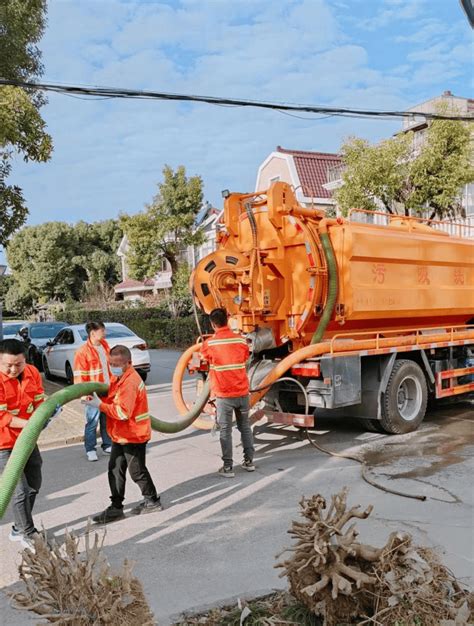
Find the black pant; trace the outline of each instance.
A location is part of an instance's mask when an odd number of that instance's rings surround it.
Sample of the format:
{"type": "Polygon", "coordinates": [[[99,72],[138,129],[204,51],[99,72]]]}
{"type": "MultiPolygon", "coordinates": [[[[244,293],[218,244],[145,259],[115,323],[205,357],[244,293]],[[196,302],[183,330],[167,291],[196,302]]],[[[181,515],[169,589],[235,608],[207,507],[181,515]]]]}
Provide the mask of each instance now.
{"type": "Polygon", "coordinates": [[[120,444],[113,442],[108,468],[108,476],[111,493],[112,506],[116,508],[123,508],[123,502],[125,495],[126,474],[127,466],[132,479],[139,487],[144,498],[148,500],[155,500],[158,498],[155,486],[145,464],[146,450],[146,443],[136,444],[120,444]]]}
{"type": "MultiPolygon", "coordinates": [[[[37,493],[38,493],[42,482],[42,471],[41,473],[42,459],[38,447],[35,446],[25,466],[22,474],[13,495],[12,504],[15,529],[26,535],[32,534],[35,530],[32,513],[37,493]]],[[[3,471],[12,452],[12,449],[2,449],[0,452],[0,470],[3,471]]]]}

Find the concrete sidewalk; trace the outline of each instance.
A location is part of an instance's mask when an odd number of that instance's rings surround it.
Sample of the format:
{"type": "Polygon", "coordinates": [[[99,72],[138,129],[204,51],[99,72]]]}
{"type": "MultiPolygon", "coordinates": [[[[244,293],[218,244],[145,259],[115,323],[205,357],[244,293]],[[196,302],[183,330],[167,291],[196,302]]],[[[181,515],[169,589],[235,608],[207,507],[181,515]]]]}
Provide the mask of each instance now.
{"type": "MultiPolygon", "coordinates": [[[[165,511],[127,519],[95,530],[105,537],[105,554],[113,566],[119,566],[125,557],[136,562],[135,572],[144,585],[146,596],[160,624],[170,624],[171,616],[190,608],[263,589],[286,586],[274,568],[275,554],[291,543],[287,533],[292,519],[297,519],[300,496],[321,493],[327,498],[347,485],[350,490],[349,503],[376,506],[370,518],[357,524],[362,540],[380,546],[392,531],[400,529],[412,533],[417,543],[438,547],[446,564],[461,578],[469,582],[473,575],[473,492],[472,488],[473,414],[471,404],[430,415],[419,432],[399,437],[362,433],[357,425],[347,422],[320,422],[314,435],[321,444],[336,451],[362,454],[371,462],[373,478],[394,488],[428,496],[425,502],[397,497],[374,489],[360,479],[360,466],[353,462],[320,454],[295,430],[258,424],[255,428],[257,472],[251,474],[237,469],[235,479],[224,479],[215,473],[221,462],[218,440],[209,434],[191,429],[173,436],[154,435],[148,453],[149,469],[162,495],[165,511]]],[[[35,508],[35,523],[60,541],[66,527],[83,534],[89,517],[108,506],[107,457],[101,455],[97,464],[85,461],[82,444],[43,450],[44,483],[35,508]]],[[[20,559],[18,544],[7,541],[12,514],[9,510],[0,527],[1,625],[12,626],[37,623],[38,617],[10,609],[5,593],[17,588],[17,569],[20,559]]],[[[165,419],[172,419],[175,413],[167,386],[150,389],[151,411],[165,419]]],[[[130,480],[127,486],[127,509],[141,498],[137,488],[130,480]]],[[[239,461],[242,453],[235,437],[235,461],[239,461]]]]}
{"type": "MultiPolygon", "coordinates": [[[[51,421],[49,425],[41,434],[38,443],[42,450],[60,445],[66,445],[83,441],[85,419],[84,416],[84,407],[79,400],[75,400],[65,405],[60,416],[51,421]]],[[[63,384],[45,380],[44,386],[46,397],[63,388],[63,384]]]]}

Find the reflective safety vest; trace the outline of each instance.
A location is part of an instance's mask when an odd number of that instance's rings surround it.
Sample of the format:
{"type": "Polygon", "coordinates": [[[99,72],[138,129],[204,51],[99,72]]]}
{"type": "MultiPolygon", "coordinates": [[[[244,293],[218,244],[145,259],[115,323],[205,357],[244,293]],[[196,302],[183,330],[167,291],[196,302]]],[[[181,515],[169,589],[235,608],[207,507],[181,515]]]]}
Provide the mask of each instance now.
{"type": "Polygon", "coordinates": [[[144,383],[134,368],[130,366],[120,378],[112,376],[109,392],[106,398],[101,402],[100,409],[107,416],[107,431],[113,441],[120,444],[135,443],[146,443],[151,437],[151,427],[146,388],[144,383]]]}
{"type": "Polygon", "coordinates": [[[249,394],[249,384],[246,369],[246,362],[249,356],[249,349],[246,339],[240,334],[235,333],[227,326],[217,329],[214,335],[205,341],[201,350],[201,355],[209,362],[211,390],[215,397],[239,397],[249,394]]]}
{"type": "MultiPolygon", "coordinates": [[[[104,382],[104,374],[99,354],[97,350],[89,339],[77,350],[74,357],[74,383],[89,382],[104,382]]],[[[100,342],[104,349],[107,361],[109,379],[111,375],[109,361],[110,347],[105,339],[100,342]]]]}
{"type": "Polygon", "coordinates": [[[41,376],[37,368],[31,365],[27,364],[24,370],[20,376],[16,378],[9,378],[7,375],[0,372],[0,449],[12,449],[22,429],[14,428],[10,428],[10,423],[13,417],[18,417],[24,419],[29,419],[36,408],[44,401],[45,395],[41,376]]]}

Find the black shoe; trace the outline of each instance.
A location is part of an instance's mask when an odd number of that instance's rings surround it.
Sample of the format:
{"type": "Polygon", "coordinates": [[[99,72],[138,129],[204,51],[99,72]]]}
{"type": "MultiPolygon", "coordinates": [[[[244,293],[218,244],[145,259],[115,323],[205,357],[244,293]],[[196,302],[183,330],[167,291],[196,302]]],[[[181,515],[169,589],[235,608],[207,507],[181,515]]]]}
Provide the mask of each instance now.
{"type": "Polygon", "coordinates": [[[163,509],[160,499],[155,500],[148,500],[146,499],[141,502],[129,512],[133,515],[138,515],[160,511],[164,510],[163,509]]]}
{"type": "Polygon", "coordinates": [[[249,472],[253,472],[256,469],[254,464],[253,461],[249,460],[244,460],[244,462],[242,464],[242,468],[247,471],[249,472]]]}
{"type": "Polygon", "coordinates": [[[218,470],[218,474],[224,477],[228,478],[232,478],[236,475],[235,474],[232,467],[228,467],[224,466],[218,470]]]}
{"type": "Polygon", "coordinates": [[[102,512],[96,515],[92,518],[92,522],[100,524],[104,524],[122,519],[125,517],[123,509],[116,508],[112,506],[110,506],[102,512]]]}

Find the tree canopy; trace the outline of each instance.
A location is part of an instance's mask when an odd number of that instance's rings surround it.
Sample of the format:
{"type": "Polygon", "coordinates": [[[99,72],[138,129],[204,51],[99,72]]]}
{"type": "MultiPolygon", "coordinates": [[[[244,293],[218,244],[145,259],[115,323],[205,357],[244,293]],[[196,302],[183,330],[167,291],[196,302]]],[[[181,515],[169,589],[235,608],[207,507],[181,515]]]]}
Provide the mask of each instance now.
{"type": "MultiPolygon", "coordinates": [[[[45,131],[46,125],[38,110],[46,102],[41,93],[10,86],[0,86],[0,245],[5,245],[11,235],[25,222],[28,212],[21,189],[17,186],[8,184],[7,180],[11,173],[13,156],[18,153],[26,161],[43,162],[49,160],[52,150],[52,139],[45,131]]],[[[8,79],[28,81],[41,76],[43,69],[41,62],[41,52],[36,45],[42,36],[45,28],[46,0],[9,0],[1,2],[0,13],[0,76],[8,79]]]]}
{"type": "Polygon", "coordinates": [[[335,192],[335,196],[342,210],[346,212],[352,207],[370,210],[380,209],[380,205],[390,213],[400,213],[406,215],[428,214],[431,219],[438,218],[461,217],[464,213],[460,195],[463,186],[474,181],[474,168],[472,164],[472,140],[469,126],[459,121],[436,119],[425,130],[424,141],[418,149],[414,147],[414,131],[402,134],[374,145],[363,139],[352,137],[342,146],[342,153],[346,168],[343,174],[343,186],[335,192]]]}
{"type": "Polygon", "coordinates": [[[5,302],[8,309],[20,312],[27,312],[36,304],[52,301],[80,300],[84,290],[100,284],[115,285],[120,279],[120,263],[116,252],[123,234],[116,220],[108,220],[91,224],[80,222],[74,226],[63,222],[51,222],[24,228],[12,237],[6,249],[8,263],[12,273],[12,282],[6,296],[5,302]]]}
{"type": "Polygon", "coordinates": [[[201,244],[203,240],[203,233],[195,227],[196,216],[201,208],[203,199],[202,180],[199,176],[187,177],[184,166],[179,166],[176,171],[166,165],[163,170],[163,182],[158,184],[159,191],[145,211],[132,216],[121,215],[120,224],[127,237],[130,249],[126,259],[132,277],[140,280],[152,276],[161,269],[163,257],[169,262],[172,272],[172,284],[177,280],[180,256],[187,246],[201,244]]]}

